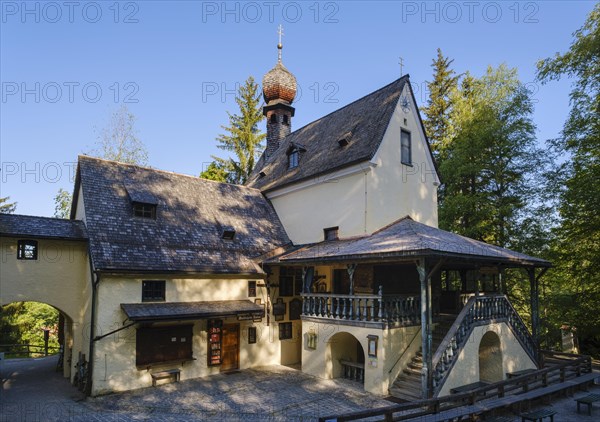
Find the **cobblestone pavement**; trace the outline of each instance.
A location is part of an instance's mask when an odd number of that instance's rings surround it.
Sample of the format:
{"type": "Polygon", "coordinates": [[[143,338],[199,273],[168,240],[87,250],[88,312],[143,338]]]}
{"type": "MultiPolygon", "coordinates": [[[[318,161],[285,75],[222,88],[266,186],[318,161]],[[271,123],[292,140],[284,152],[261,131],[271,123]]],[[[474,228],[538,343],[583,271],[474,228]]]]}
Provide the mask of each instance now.
{"type": "MultiPolygon", "coordinates": [[[[55,370],[56,357],[38,359],[5,361],[0,392],[0,422],[29,421],[71,421],[76,422],[99,421],[119,422],[146,421],[315,421],[317,417],[391,405],[391,403],[361,390],[357,384],[343,380],[322,380],[283,366],[272,366],[247,370],[228,375],[222,374],[204,378],[190,380],[116,394],[86,399],[55,370]]],[[[587,409],[582,408],[582,414],[577,414],[574,399],[588,393],[578,390],[573,396],[559,396],[549,400],[532,403],[532,409],[550,407],[558,412],[553,421],[557,422],[600,421],[600,404],[595,404],[591,416],[586,415],[587,409]]],[[[499,414],[514,417],[515,421],[520,420],[515,413],[505,410],[499,414]]],[[[600,393],[600,385],[589,388],[591,392],[600,393]]]]}

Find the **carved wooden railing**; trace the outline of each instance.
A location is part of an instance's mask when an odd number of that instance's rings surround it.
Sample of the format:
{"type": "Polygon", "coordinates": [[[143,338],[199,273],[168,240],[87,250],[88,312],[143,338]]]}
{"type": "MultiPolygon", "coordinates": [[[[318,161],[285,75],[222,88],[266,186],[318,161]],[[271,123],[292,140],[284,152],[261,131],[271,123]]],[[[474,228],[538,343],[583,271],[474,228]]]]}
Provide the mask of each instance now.
{"type": "Polygon", "coordinates": [[[438,394],[460,351],[469,337],[474,327],[495,321],[503,321],[507,323],[517,339],[534,362],[537,362],[536,349],[534,342],[527,328],[505,295],[487,295],[485,296],[475,296],[470,298],[433,356],[432,365],[433,393],[438,394]]]}
{"type": "Polygon", "coordinates": [[[400,325],[417,325],[420,321],[420,302],[418,297],[412,296],[384,296],[380,287],[379,294],[369,295],[362,294],[350,295],[323,293],[303,293],[303,316],[351,321],[394,323],[400,325]]]}

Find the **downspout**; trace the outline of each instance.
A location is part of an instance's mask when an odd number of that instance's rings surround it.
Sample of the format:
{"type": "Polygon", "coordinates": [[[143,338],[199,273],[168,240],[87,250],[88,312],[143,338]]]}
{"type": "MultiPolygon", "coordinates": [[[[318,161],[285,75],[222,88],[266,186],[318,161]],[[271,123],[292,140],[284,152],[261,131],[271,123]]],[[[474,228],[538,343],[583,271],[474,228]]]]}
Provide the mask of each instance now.
{"type": "Polygon", "coordinates": [[[97,288],[100,281],[100,277],[94,270],[90,245],[88,244],[88,253],[89,259],[88,259],[90,270],[90,279],[92,287],[92,298],[90,322],[89,351],[88,372],[87,374],[88,378],[85,392],[86,396],[90,396],[92,391],[92,387],[94,367],[94,355],[95,333],[96,310],[97,288]]]}

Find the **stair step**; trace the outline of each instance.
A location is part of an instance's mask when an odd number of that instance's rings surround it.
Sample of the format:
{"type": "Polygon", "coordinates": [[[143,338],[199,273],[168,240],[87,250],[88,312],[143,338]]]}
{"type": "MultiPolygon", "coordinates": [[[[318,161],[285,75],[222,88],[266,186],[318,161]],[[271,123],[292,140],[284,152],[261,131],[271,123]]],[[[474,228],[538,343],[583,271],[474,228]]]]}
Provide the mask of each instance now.
{"type": "Polygon", "coordinates": [[[420,384],[418,385],[412,383],[400,382],[395,382],[392,386],[408,394],[412,394],[418,396],[422,395],[421,394],[421,388],[420,384]]]}

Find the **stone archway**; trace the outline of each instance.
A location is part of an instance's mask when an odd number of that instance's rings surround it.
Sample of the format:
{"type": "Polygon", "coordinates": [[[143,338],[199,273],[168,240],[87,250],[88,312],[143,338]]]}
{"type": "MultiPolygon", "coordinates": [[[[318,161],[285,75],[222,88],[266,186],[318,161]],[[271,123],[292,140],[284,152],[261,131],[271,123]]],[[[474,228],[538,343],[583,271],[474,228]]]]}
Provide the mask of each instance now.
{"type": "Polygon", "coordinates": [[[355,336],[347,332],[338,332],[330,338],[328,347],[329,351],[331,373],[328,375],[332,378],[346,378],[364,384],[365,362],[365,353],[362,345],[355,336]]]}
{"type": "Polygon", "coordinates": [[[480,381],[492,383],[504,380],[502,355],[500,337],[494,331],[489,331],[483,335],[479,347],[479,375],[480,381]]]}

